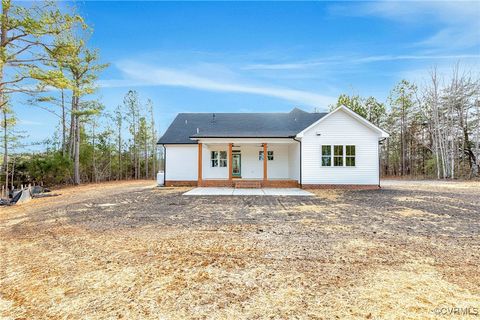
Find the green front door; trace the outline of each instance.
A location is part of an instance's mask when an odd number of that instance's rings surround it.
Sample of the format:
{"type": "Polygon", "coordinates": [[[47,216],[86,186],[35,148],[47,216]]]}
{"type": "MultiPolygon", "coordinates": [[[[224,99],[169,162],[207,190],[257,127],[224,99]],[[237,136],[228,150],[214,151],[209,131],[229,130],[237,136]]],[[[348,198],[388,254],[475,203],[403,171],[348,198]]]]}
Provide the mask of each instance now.
{"type": "Polygon", "coordinates": [[[233,153],[232,156],[232,169],[231,167],[232,173],[232,177],[241,177],[241,157],[240,153],[233,153]]]}

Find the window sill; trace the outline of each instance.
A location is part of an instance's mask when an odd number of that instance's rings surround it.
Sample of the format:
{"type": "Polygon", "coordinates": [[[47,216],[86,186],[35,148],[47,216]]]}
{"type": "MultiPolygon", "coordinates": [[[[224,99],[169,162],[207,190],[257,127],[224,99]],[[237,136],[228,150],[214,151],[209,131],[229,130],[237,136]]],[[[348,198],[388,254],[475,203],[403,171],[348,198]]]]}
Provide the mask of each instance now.
{"type": "Polygon", "coordinates": [[[356,168],[356,166],[321,166],[321,168],[356,168]]]}

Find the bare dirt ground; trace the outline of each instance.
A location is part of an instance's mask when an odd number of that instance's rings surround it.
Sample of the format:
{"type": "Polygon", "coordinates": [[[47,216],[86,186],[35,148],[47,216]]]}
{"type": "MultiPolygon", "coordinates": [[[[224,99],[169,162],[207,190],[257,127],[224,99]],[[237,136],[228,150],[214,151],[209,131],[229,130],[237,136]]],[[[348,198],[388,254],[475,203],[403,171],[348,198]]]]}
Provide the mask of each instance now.
{"type": "Polygon", "coordinates": [[[60,190],[61,196],[35,200],[20,207],[0,208],[0,318],[11,319],[205,319],[342,319],[346,318],[379,319],[475,319],[480,317],[480,182],[430,182],[386,181],[383,189],[368,191],[315,191],[317,197],[181,197],[186,188],[153,188],[150,181],[85,186],[60,190]],[[449,313],[453,307],[469,310],[470,314],[449,313]]]}

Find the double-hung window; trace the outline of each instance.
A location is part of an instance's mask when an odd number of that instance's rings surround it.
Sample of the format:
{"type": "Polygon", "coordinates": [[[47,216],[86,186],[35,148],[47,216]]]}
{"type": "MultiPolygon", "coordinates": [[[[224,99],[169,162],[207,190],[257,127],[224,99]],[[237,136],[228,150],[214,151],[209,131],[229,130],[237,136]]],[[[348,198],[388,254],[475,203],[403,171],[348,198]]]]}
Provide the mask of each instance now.
{"type": "Polygon", "coordinates": [[[331,166],[331,146],[329,145],[322,145],[322,166],[331,166]]]}
{"type": "MultiPolygon", "coordinates": [[[[274,159],[274,152],[272,151],[267,151],[267,160],[269,161],[273,161],[274,159]]],[[[259,151],[259,160],[263,160],[264,156],[264,152],[263,151],[259,151]]]]}
{"type": "Polygon", "coordinates": [[[346,145],[346,152],[345,158],[346,166],[355,166],[355,145],[346,145]]]}
{"type": "Polygon", "coordinates": [[[343,145],[335,145],[334,148],[334,166],[343,166],[343,145]]]}
{"type": "Polygon", "coordinates": [[[225,151],[211,151],[211,166],[214,167],[227,167],[227,152],[225,151]]]}

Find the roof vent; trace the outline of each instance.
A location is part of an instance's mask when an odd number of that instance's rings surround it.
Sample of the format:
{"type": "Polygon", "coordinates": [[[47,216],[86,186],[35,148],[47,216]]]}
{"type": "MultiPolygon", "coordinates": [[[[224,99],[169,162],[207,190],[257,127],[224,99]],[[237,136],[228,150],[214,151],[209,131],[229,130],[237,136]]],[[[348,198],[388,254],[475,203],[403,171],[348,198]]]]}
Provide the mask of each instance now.
{"type": "Polygon", "coordinates": [[[212,120],[213,124],[215,122],[215,118],[216,116],[214,112],[212,115],[212,120]]]}
{"type": "Polygon", "coordinates": [[[189,120],[185,119],[185,125],[187,125],[188,121],[189,120]]]}
{"type": "Polygon", "coordinates": [[[199,128],[197,126],[196,131],[196,133],[199,134],[199,128]]]}

